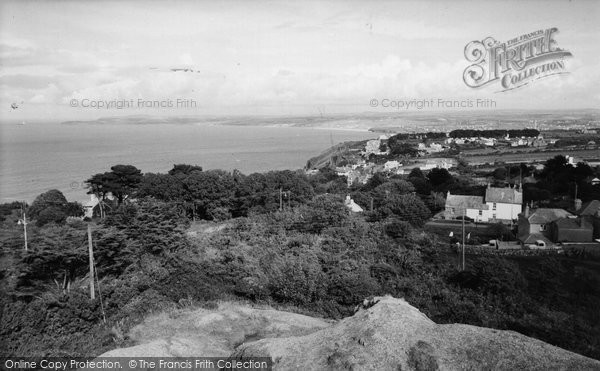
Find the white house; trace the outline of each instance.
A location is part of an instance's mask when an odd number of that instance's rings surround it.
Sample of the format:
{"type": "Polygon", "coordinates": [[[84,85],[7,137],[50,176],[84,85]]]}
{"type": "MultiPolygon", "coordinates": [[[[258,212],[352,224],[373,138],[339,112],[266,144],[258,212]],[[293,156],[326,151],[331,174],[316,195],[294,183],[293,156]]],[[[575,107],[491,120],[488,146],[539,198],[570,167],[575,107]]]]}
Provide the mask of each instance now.
{"type": "Polygon", "coordinates": [[[391,171],[397,169],[397,168],[402,166],[399,161],[393,160],[389,160],[391,161],[387,161],[384,165],[384,170],[387,171],[391,171]]]}
{"type": "Polygon", "coordinates": [[[90,200],[88,201],[83,202],[82,204],[84,211],[84,217],[90,218],[90,220],[93,216],[93,210],[99,203],[99,199],[93,194],[90,195],[90,200]]]}
{"type": "Polygon", "coordinates": [[[459,218],[464,215],[476,221],[485,222],[510,222],[517,219],[522,210],[522,191],[516,188],[501,188],[491,187],[488,185],[485,196],[451,195],[449,191],[446,198],[446,205],[444,215],[446,219],[452,219],[459,218]]]}
{"type": "Polygon", "coordinates": [[[352,212],[359,213],[357,212],[362,212],[364,211],[362,207],[354,202],[354,200],[349,196],[351,195],[347,195],[345,201],[345,206],[352,212]]]}
{"type": "Polygon", "coordinates": [[[485,196],[485,202],[488,207],[488,213],[487,218],[489,219],[501,221],[510,221],[518,219],[518,215],[522,212],[523,195],[522,190],[520,190],[516,187],[501,188],[491,187],[488,185],[485,196]]]}

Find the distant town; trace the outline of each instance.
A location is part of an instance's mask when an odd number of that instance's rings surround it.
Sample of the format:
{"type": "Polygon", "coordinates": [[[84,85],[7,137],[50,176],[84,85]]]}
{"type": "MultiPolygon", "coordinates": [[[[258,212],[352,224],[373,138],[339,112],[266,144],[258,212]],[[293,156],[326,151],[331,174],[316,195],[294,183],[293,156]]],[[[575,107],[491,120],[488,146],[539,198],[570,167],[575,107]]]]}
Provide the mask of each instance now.
{"type": "MultiPolygon", "coordinates": [[[[424,200],[429,200],[430,210],[437,211],[425,227],[445,235],[460,245],[453,232],[466,223],[466,231],[481,231],[488,225],[505,224],[508,232],[496,238],[483,241],[468,233],[467,244],[490,250],[557,249],[572,247],[600,252],[600,130],[596,121],[579,122],[565,130],[563,121],[549,124],[532,121],[528,129],[457,129],[445,132],[383,133],[376,139],[366,141],[340,144],[307,162],[306,169],[307,174],[316,174],[324,168],[333,169],[337,175],[346,178],[349,189],[363,187],[377,177],[404,179],[410,181],[424,200]],[[437,177],[454,179],[454,184],[427,185],[420,190],[421,178],[431,181],[432,172],[437,177]],[[563,183],[558,193],[552,184],[558,179],[563,183]]],[[[362,207],[349,197],[346,203],[355,212],[367,211],[369,204],[362,207]]]]}

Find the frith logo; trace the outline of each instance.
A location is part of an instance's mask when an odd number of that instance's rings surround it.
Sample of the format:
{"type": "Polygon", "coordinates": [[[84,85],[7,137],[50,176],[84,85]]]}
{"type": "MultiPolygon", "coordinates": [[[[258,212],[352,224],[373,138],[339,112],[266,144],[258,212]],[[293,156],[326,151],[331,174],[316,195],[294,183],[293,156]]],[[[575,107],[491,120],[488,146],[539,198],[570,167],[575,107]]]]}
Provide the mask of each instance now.
{"type": "Polygon", "coordinates": [[[511,90],[526,85],[535,80],[553,75],[567,73],[564,58],[573,56],[570,52],[558,47],[554,37],[558,31],[557,27],[544,30],[540,30],[520,36],[503,43],[498,42],[490,36],[480,41],[473,41],[466,45],[464,52],[466,59],[473,64],[466,68],[463,74],[463,79],[466,85],[473,88],[477,88],[498,81],[502,87],[501,91],[511,90]]]}

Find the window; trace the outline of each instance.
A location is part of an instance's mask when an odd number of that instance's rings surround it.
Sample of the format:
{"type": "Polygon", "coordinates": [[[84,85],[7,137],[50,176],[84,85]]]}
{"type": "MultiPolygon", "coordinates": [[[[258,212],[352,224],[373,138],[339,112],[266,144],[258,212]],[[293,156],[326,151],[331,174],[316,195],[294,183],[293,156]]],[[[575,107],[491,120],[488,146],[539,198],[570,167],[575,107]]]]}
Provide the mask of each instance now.
{"type": "Polygon", "coordinates": [[[497,206],[497,203],[493,203],[493,210],[496,210],[497,206]]]}
{"type": "Polygon", "coordinates": [[[540,226],[540,230],[543,231],[547,230],[546,229],[546,225],[545,224],[541,224],[540,226]]]}
{"type": "Polygon", "coordinates": [[[497,216],[495,212],[493,215],[493,219],[496,219],[497,216]]]}
{"type": "Polygon", "coordinates": [[[482,210],[479,210],[478,215],[481,216],[482,216],[482,210]]]}

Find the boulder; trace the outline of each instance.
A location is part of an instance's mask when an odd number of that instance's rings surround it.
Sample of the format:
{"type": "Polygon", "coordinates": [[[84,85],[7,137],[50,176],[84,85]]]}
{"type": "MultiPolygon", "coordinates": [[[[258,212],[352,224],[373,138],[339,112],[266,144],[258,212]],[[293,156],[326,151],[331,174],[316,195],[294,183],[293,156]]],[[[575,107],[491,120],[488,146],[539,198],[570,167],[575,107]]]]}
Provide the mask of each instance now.
{"type": "Polygon", "coordinates": [[[512,331],[504,331],[461,324],[437,324],[404,300],[387,296],[365,301],[353,316],[337,322],[277,310],[253,308],[239,303],[222,303],[215,309],[178,310],[151,316],[130,331],[129,338],[136,345],[104,353],[101,357],[271,357],[274,370],[534,370],[600,370],[600,362],[562,349],[512,331]]]}
{"type": "Polygon", "coordinates": [[[461,324],[438,325],[404,300],[390,297],[378,297],[354,315],[327,328],[302,336],[260,340],[240,345],[234,353],[234,357],[253,357],[262,356],[271,357],[274,363],[274,370],[505,370],[600,370],[600,362],[562,349],[512,331],[503,331],[461,324]]]}

